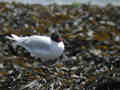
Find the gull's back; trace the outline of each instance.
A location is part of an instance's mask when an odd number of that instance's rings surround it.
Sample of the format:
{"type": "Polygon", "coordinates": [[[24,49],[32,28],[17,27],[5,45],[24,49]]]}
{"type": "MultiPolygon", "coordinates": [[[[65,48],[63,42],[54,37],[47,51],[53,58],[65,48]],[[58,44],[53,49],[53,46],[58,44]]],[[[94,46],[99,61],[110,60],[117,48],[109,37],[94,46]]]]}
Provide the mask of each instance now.
{"type": "Polygon", "coordinates": [[[21,37],[17,42],[17,44],[26,48],[37,49],[49,49],[49,45],[51,44],[51,39],[49,37],[45,36],[40,36],[32,35],[34,36],[26,37],[21,37]]]}

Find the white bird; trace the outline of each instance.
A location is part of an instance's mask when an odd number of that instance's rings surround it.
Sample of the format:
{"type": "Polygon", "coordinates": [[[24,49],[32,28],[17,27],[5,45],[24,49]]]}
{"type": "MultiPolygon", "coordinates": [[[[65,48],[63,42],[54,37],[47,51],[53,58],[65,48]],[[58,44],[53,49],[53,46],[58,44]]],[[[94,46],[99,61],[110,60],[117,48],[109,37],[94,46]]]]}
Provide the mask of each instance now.
{"type": "Polygon", "coordinates": [[[58,33],[54,33],[50,36],[52,37],[44,36],[34,35],[30,36],[20,37],[14,34],[11,34],[11,38],[9,35],[7,38],[15,41],[15,44],[23,47],[29,52],[30,52],[31,56],[32,56],[43,59],[48,59],[46,60],[51,59],[55,59],[61,56],[64,51],[64,44],[62,39],[58,33]]]}

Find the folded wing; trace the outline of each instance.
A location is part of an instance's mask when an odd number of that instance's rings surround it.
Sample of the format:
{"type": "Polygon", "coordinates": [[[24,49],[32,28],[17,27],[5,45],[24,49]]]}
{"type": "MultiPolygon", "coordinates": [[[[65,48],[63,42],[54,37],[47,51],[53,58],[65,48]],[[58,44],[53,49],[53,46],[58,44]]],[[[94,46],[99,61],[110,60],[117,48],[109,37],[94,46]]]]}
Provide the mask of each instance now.
{"type": "Polygon", "coordinates": [[[44,36],[40,37],[42,36],[32,36],[28,37],[25,37],[21,38],[18,42],[17,40],[17,44],[23,46],[24,48],[33,50],[37,49],[40,50],[38,49],[45,50],[46,50],[50,48],[51,41],[49,37],[44,36]]]}

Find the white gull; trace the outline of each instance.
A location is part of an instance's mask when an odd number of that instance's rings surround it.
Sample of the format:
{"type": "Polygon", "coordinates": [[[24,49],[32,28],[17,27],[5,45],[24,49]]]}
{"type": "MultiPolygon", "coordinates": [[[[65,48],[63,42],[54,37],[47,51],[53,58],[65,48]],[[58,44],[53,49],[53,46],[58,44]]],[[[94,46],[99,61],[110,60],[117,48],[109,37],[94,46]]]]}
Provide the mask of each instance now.
{"type": "Polygon", "coordinates": [[[11,34],[11,37],[7,37],[7,38],[15,41],[15,44],[23,47],[29,52],[30,52],[31,56],[32,56],[43,59],[48,59],[46,60],[51,59],[55,59],[61,56],[64,51],[64,44],[62,39],[58,33],[54,33],[50,36],[52,37],[44,36],[34,35],[30,36],[20,37],[14,34],[11,34]]]}

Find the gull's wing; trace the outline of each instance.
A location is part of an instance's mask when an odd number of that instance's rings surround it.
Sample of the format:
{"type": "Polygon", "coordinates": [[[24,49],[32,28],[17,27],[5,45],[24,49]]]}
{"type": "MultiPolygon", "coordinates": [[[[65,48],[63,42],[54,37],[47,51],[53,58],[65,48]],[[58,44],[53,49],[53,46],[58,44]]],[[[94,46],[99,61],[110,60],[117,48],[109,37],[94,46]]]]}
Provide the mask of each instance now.
{"type": "Polygon", "coordinates": [[[26,37],[22,37],[20,42],[20,40],[19,39],[18,44],[26,48],[33,49],[45,49],[46,50],[50,48],[51,40],[49,37],[45,36],[39,36],[33,35],[35,36],[26,37]]]}

